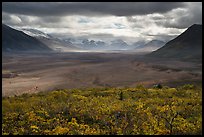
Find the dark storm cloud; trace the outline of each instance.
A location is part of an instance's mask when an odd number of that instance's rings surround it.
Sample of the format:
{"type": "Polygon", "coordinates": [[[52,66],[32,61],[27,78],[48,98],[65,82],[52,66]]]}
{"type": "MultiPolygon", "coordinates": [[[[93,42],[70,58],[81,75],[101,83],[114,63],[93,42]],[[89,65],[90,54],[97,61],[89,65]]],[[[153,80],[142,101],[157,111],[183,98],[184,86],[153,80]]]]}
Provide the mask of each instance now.
{"type": "Polygon", "coordinates": [[[120,37],[115,33],[119,32],[118,29],[124,32],[122,37],[128,39],[140,40],[151,39],[161,39],[167,40],[172,38],[182,30],[180,29],[185,29],[194,24],[202,24],[202,3],[200,2],[153,2],[83,2],[40,2],[2,2],[2,23],[12,26],[21,28],[22,27],[42,28],[48,32],[53,33],[59,33],[58,35],[61,37],[70,37],[74,36],[86,38],[90,37],[97,38],[112,38],[120,37]],[[121,15],[125,20],[121,20],[121,15]],[[76,15],[82,15],[80,16],[74,16],[76,15]],[[95,34],[99,32],[102,33],[95,34]],[[102,32],[99,30],[103,30],[102,32]]]}
{"type": "Polygon", "coordinates": [[[189,4],[190,3],[186,4],[186,8],[178,10],[177,12],[173,12],[169,13],[163,17],[166,17],[164,18],[159,19],[161,20],[157,20],[154,22],[158,25],[162,25],[164,27],[169,28],[173,28],[184,29],[189,27],[194,24],[202,24],[202,3],[195,3],[189,4]]]}
{"type": "Polygon", "coordinates": [[[141,15],[153,13],[164,13],[176,8],[181,7],[182,7],[186,4],[179,2],[127,2],[76,2],[78,3],[72,2],[63,3],[45,2],[27,2],[29,3],[23,2],[24,3],[16,2],[12,2],[6,3],[5,1],[2,5],[2,11],[9,13],[15,14],[19,14],[37,16],[53,16],[74,15],[107,15],[124,16],[141,15]]]}
{"type": "Polygon", "coordinates": [[[156,24],[157,26],[161,26],[165,28],[171,28],[184,29],[189,27],[194,24],[202,24],[202,3],[194,2],[190,3],[185,3],[185,6],[183,7],[175,8],[172,10],[166,13],[160,14],[162,13],[154,14],[149,14],[146,16],[138,16],[135,17],[131,16],[127,16],[126,18],[128,22],[130,22],[132,27],[135,28],[141,28],[142,26],[144,27],[151,24],[156,24]]]}
{"type": "MultiPolygon", "coordinates": [[[[62,27],[65,28],[64,26],[59,26],[59,22],[61,22],[63,18],[64,17],[58,16],[51,16],[39,17],[21,15],[11,14],[3,12],[2,13],[2,23],[9,25],[14,26],[16,25],[20,27],[20,26],[24,27],[22,26],[37,26],[49,28],[58,28],[62,27]],[[34,19],[32,18],[34,17],[34,19]]],[[[67,28],[69,27],[65,27],[67,28]]]]}

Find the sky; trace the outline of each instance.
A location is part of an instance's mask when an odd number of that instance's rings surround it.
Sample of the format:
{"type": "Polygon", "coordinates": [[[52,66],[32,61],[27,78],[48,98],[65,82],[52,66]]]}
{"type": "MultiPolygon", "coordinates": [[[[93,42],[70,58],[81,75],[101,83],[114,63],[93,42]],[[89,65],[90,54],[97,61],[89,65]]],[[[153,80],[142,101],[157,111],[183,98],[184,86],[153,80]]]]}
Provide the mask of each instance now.
{"type": "Polygon", "coordinates": [[[202,2],[21,2],[2,2],[2,23],[18,29],[27,28],[34,28],[57,37],[66,38],[71,38],[76,37],[83,40],[84,38],[98,40],[104,40],[121,39],[128,43],[131,43],[139,41],[148,41],[156,39],[166,41],[168,41],[174,38],[183,32],[189,27],[194,24],[202,24],[202,2]]]}

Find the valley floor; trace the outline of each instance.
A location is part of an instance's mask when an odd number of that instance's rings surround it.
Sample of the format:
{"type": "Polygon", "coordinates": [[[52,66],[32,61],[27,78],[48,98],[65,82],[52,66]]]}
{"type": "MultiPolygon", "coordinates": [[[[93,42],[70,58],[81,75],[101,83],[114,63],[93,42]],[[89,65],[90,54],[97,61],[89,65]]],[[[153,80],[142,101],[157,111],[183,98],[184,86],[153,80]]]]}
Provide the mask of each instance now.
{"type": "Polygon", "coordinates": [[[66,89],[94,87],[134,87],[139,84],[149,87],[155,84],[160,83],[169,86],[174,86],[191,83],[202,83],[202,63],[190,62],[168,59],[160,59],[144,57],[145,56],[134,53],[108,53],[72,52],[68,52],[66,53],[60,53],[30,54],[26,53],[18,54],[4,54],[2,60],[2,95],[7,96],[20,95],[24,93],[35,93],[41,91],[47,91],[57,89],[66,89]]]}

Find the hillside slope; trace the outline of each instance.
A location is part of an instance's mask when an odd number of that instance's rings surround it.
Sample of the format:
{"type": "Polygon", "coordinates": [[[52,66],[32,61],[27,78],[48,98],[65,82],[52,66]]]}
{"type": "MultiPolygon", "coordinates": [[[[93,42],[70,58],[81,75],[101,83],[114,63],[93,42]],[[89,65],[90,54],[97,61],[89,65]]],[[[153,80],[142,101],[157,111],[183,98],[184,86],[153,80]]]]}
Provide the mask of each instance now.
{"type": "Polygon", "coordinates": [[[24,33],[20,31],[14,29],[4,24],[2,24],[2,48],[3,52],[6,51],[51,51],[51,49],[49,48],[44,44],[35,38],[24,33]]]}
{"type": "Polygon", "coordinates": [[[148,56],[156,57],[175,58],[187,59],[194,60],[202,60],[202,25],[199,25],[195,24],[190,27],[184,32],[180,35],[174,39],[165,44],[163,47],[149,54],[148,56]]]}

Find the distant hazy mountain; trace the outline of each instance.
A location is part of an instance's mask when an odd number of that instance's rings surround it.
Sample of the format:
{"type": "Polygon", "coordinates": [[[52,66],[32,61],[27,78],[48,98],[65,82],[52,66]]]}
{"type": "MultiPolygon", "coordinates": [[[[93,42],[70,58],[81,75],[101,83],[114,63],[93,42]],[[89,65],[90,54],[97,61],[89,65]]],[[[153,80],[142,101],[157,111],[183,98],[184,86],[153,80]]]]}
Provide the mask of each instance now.
{"type": "Polygon", "coordinates": [[[4,24],[2,24],[2,50],[5,51],[51,51],[51,49],[41,42],[35,38],[24,33],[24,32],[16,30],[4,24]]]}
{"type": "Polygon", "coordinates": [[[153,40],[143,45],[141,45],[135,48],[137,50],[148,52],[151,52],[156,50],[160,48],[165,45],[165,42],[158,40],[153,40]]]}
{"type": "Polygon", "coordinates": [[[76,50],[81,49],[77,47],[69,41],[62,40],[55,38],[54,38],[38,37],[37,39],[41,41],[43,43],[49,46],[49,48],[53,49],[53,50],[68,51],[76,50]]]}
{"type": "Polygon", "coordinates": [[[116,40],[111,41],[111,44],[109,46],[110,49],[115,50],[126,50],[130,48],[130,47],[127,43],[120,39],[116,39],[116,40]]]}
{"type": "Polygon", "coordinates": [[[96,47],[95,41],[94,40],[90,40],[90,42],[88,39],[84,39],[82,42],[82,48],[85,49],[91,49],[95,47],[96,47]]]}
{"type": "Polygon", "coordinates": [[[73,43],[68,40],[64,40],[56,38],[39,30],[35,29],[22,29],[22,31],[29,35],[34,37],[46,45],[53,50],[62,51],[66,51],[77,50],[80,48],[78,48],[72,44],[73,43]]]}
{"type": "Polygon", "coordinates": [[[149,54],[148,56],[160,57],[173,58],[189,59],[198,60],[202,60],[202,25],[199,25],[195,24],[190,27],[184,32],[174,39],[165,44],[163,47],[149,54]]]}
{"type": "Polygon", "coordinates": [[[102,41],[97,41],[96,44],[98,47],[99,48],[105,47],[106,45],[106,43],[102,41]]]}
{"type": "Polygon", "coordinates": [[[79,43],[79,46],[86,50],[103,50],[107,48],[107,44],[106,43],[102,41],[98,41],[85,39],[83,40],[82,41],[80,45],[79,43]]]}
{"type": "Polygon", "coordinates": [[[132,48],[133,47],[127,44],[127,43],[120,39],[118,39],[114,40],[109,43],[110,42],[105,42],[101,40],[97,41],[93,40],[83,39],[80,43],[76,44],[78,45],[76,46],[86,50],[127,50],[132,48]]]}
{"type": "Polygon", "coordinates": [[[134,49],[140,46],[142,46],[146,44],[146,42],[144,41],[139,41],[135,42],[131,45],[133,48],[134,49]]]}

